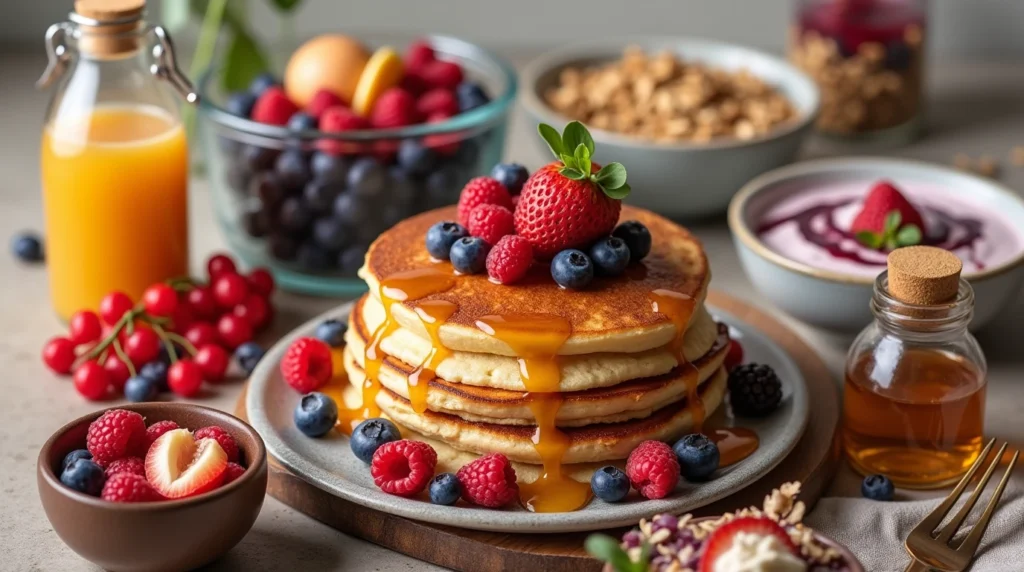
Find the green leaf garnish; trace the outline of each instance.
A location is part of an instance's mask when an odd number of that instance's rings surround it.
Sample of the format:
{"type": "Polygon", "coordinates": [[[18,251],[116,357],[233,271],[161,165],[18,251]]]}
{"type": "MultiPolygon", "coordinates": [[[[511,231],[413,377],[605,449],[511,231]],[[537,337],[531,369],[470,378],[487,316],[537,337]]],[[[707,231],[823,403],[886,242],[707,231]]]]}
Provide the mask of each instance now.
{"type": "Polygon", "coordinates": [[[896,241],[900,247],[911,246],[919,244],[922,240],[922,232],[916,225],[910,224],[901,228],[896,235],[896,241]]]}
{"type": "Polygon", "coordinates": [[[876,250],[886,250],[891,251],[901,247],[916,245],[921,243],[923,237],[921,230],[917,225],[911,224],[901,226],[902,216],[898,210],[893,210],[886,214],[884,225],[884,231],[880,233],[869,231],[859,231],[855,236],[858,242],[867,247],[876,250]]]}
{"type": "Polygon", "coordinates": [[[626,168],[619,163],[611,163],[605,166],[596,173],[592,173],[593,159],[595,151],[595,143],[590,133],[582,123],[574,121],[566,125],[561,136],[552,126],[542,123],[538,125],[538,132],[548,145],[555,157],[562,162],[563,166],[559,173],[573,180],[587,180],[597,185],[605,195],[612,199],[621,200],[631,192],[631,188],[626,182],[626,168]]]}
{"type": "Polygon", "coordinates": [[[857,241],[871,249],[879,249],[881,246],[881,235],[870,231],[861,231],[855,234],[857,241]]]}
{"type": "Polygon", "coordinates": [[[235,31],[229,43],[223,66],[223,82],[226,89],[230,91],[244,90],[258,74],[266,70],[269,66],[267,58],[253,38],[248,34],[242,31],[235,31]]]}
{"type": "Polygon", "coordinates": [[[895,234],[901,225],[902,219],[901,213],[897,210],[891,210],[886,216],[884,223],[884,230],[886,234],[895,234]]]}
{"type": "Polygon", "coordinates": [[[616,572],[643,572],[647,571],[650,546],[645,543],[642,548],[641,557],[639,562],[632,561],[626,552],[614,538],[603,534],[592,534],[585,540],[586,551],[596,558],[610,564],[616,572]]]}

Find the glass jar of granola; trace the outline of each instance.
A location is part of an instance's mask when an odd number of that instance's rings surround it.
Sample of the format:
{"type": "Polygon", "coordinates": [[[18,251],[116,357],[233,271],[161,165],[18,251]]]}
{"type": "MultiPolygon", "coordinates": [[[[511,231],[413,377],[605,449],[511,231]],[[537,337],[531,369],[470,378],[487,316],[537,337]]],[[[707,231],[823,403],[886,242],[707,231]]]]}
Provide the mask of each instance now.
{"type": "Polygon", "coordinates": [[[920,124],[925,56],[924,36],[927,11],[926,0],[800,0],[797,4],[796,22],[791,33],[789,55],[792,62],[810,75],[820,87],[822,104],[817,126],[821,132],[852,138],[904,142],[914,138],[920,124]]]}

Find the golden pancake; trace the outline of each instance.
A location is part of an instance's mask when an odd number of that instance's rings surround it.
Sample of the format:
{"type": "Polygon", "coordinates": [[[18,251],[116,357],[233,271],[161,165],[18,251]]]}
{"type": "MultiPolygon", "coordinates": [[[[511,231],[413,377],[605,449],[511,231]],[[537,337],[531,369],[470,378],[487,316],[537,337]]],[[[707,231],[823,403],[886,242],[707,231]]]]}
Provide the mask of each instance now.
{"type": "MultiPolygon", "coordinates": [[[[629,266],[624,275],[612,278],[596,278],[588,288],[580,291],[566,291],[553,282],[547,265],[537,263],[524,280],[511,286],[491,283],[486,275],[471,275],[432,280],[417,278],[415,286],[420,292],[392,305],[393,317],[401,326],[426,339],[432,339],[414,309],[417,301],[440,300],[455,304],[456,310],[440,327],[438,334],[441,343],[450,350],[514,356],[518,353],[504,341],[487,333],[478,325],[484,316],[551,316],[566,324],[568,338],[557,351],[561,356],[608,352],[632,353],[661,348],[673,340],[676,328],[670,316],[654,311],[652,292],[667,290],[694,300],[697,307],[702,304],[710,277],[710,271],[702,245],[689,231],[654,213],[633,207],[623,206],[621,220],[639,220],[650,230],[653,240],[651,253],[642,260],[629,266]]],[[[379,299],[381,282],[433,267],[437,275],[451,277],[451,264],[432,261],[424,245],[426,231],[436,222],[456,219],[455,206],[426,212],[402,221],[381,235],[369,248],[364,265],[359,274],[368,284],[371,294],[379,299]]]]}
{"type": "MultiPolygon", "coordinates": [[[[561,391],[577,391],[599,387],[606,387],[634,379],[650,377],[667,373],[678,365],[674,354],[665,347],[636,353],[605,353],[575,356],[562,356],[559,360],[561,378],[560,387],[561,391]]],[[[517,359],[512,357],[466,352],[453,352],[437,365],[435,374],[442,379],[463,384],[515,391],[525,390],[521,376],[521,369],[517,359]]],[[[355,303],[350,315],[346,341],[358,355],[361,365],[366,342],[384,319],[383,306],[375,298],[365,295],[355,303]]],[[[431,343],[402,327],[381,341],[380,347],[385,354],[411,365],[418,365],[424,362],[431,351],[431,343]]],[[[718,327],[702,305],[696,312],[683,340],[684,353],[689,362],[695,361],[708,353],[718,338],[718,327]]]]}

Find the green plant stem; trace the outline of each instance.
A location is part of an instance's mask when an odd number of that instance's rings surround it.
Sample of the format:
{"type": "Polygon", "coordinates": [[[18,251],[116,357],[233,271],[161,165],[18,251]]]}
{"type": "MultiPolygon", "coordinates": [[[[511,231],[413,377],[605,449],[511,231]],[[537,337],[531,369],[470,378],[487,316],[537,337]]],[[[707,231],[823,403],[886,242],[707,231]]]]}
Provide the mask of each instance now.
{"type": "Polygon", "coordinates": [[[198,351],[196,347],[186,338],[182,336],[172,332],[166,332],[167,337],[183,346],[189,354],[194,356],[198,351]]]}
{"type": "MultiPolygon", "coordinates": [[[[190,74],[192,78],[196,79],[209,68],[215,52],[217,41],[228,0],[209,0],[203,19],[200,32],[190,68],[190,74]]],[[[195,112],[193,106],[186,106],[182,113],[187,135],[191,139],[193,134],[195,122],[195,112]]]]}
{"type": "Polygon", "coordinates": [[[83,361],[87,361],[98,356],[106,350],[113,342],[117,340],[118,335],[128,322],[133,322],[135,318],[142,310],[137,309],[132,309],[124,314],[113,327],[109,335],[80,358],[83,361]]]}
{"type": "Polygon", "coordinates": [[[116,354],[127,367],[131,377],[135,377],[137,374],[136,370],[132,362],[125,353],[120,343],[115,336],[112,346],[116,354]]]}
{"type": "Polygon", "coordinates": [[[167,352],[172,364],[178,361],[177,352],[172,341],[160,323],[152,323],[152,326],[155,332],[159,337],[167,352]]]}

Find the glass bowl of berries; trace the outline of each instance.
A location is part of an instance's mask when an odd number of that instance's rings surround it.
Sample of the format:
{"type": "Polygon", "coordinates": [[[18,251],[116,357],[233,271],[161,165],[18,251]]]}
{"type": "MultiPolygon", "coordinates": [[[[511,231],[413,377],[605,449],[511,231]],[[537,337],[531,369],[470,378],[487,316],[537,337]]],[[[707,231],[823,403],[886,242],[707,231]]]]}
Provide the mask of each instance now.
{"type": "Polygon", "coordinates": [[[481,47],[443,35],[371,46],[346,36],[325,34],[307,41],[292,54],[280,80],[270,74],[260,75],[246,92],[223,93],[212,72],[200,80],[199,127],[217,220],[231,249],[248,265],[269,267],[282,288],[318,295],[353,295],[366,288],[354,275],[363,262],[366,248],[382,231],[415,213],[456,202],[460,190],[469,179],[487,173],[501,158],[509,112],[516,93],[516,74],[509,64],[481,47]]]}

